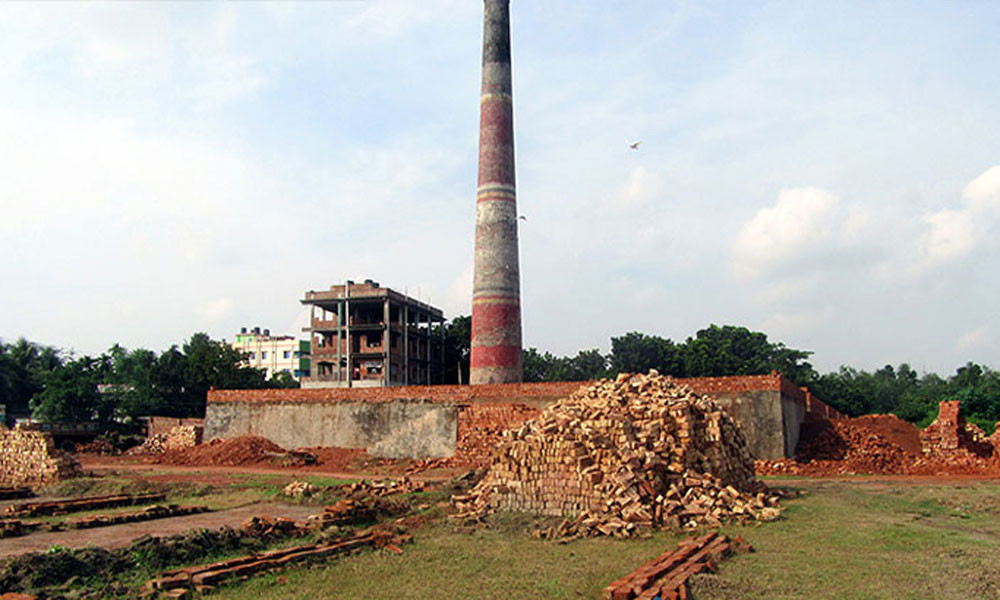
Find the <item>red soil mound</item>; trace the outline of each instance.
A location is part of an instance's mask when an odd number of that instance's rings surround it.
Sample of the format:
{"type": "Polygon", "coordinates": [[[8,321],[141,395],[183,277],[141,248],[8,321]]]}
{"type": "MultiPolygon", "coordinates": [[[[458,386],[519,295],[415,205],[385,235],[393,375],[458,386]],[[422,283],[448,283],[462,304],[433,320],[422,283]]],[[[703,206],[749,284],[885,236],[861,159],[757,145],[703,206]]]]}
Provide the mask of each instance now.
{"type": "Polygon", "coordinates": [[[912,424],[892,414],[884,415],[867,415],[848,420],[853,425],[865,428],[881,436],[900,447],[906,454],[917,455],[921,454],[921,442],[918,428],[912,424]]]}
{"type": "Polygon", "coordinates": [[[213,466],[237,466],[261,464],[271,462],[275,455],[288,454],[285,450],[276,444],[264,438],[253,436],[246,436],[224,440],[216,439],[204,444],[189,448],[169,450],[159,456],[155,462],[179,465],[213,466]]]}

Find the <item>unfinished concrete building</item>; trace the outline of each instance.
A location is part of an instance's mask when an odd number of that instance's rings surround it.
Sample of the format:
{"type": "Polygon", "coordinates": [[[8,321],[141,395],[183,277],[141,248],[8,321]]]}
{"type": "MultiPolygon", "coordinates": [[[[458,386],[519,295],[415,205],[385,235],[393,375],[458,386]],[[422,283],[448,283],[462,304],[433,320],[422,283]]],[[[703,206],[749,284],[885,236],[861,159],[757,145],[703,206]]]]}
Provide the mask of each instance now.
{"type": "Polygon", "coordinates": [[[441,310],[368,279],[360,285],[348,280],[344,285],[332,285],[328,291],[309,291],[300,302],[311,307],[310,326],[304,328],[311,336],[312,374],[301,381],[303,388],[348,387],[376,387],[406,385],[427,385],[441,382],[443,359],[442,330],[433,326],[445,321],[441,310]]]}

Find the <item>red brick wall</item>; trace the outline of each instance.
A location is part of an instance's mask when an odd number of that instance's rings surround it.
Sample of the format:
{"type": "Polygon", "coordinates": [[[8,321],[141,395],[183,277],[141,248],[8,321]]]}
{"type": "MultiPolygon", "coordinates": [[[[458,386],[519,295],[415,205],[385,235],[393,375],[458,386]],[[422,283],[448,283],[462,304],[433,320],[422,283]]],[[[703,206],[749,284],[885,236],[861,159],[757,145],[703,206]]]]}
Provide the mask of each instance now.
{"type": "MultiPolygon", "coordinates": [[[[399,399],[426,399],[436,402],[462,404],[508,402],[526,402],[538,406],[569,395],[590,382],[542,382],[538,383],[467,385],[407,386],[367,388],[280,389],[270,390],[210,390],[207,402],[321,403],[332,402],[386,402],[399,399]]],[[[813,410],[831,418],[840,417],[838,413],[779,374],[774,373],[766,375],[690,378],[677,379],[699,394],[728,393],[767,390],[780,390],[784,395],[795,399],[808,408],[811,404],[813,410]]]]}
{"type": "Polygon", "coordinates": [[[541,383],[466,385],[405,386],[370,388],[277,389],[267,390],[211,390],[208,394],[208,403],[245,402],[281,403],[340,402],[385,402],[401,399],[428,399],[435,402],[463,404],[497,401],[550,401],[569,395],[588,382],[546,382],[541,383]]]}
{"type": "Polygon", "coordinates": [[[493,449],[503,431],[516,427],[540,414],[541,409],[518,403],[499,403],[493,404],[477,403],[460,406],[458,412],[458,435],[455,458],[469,465],[484,466],[489,464],[493,449]]]}
{"type": "Polygon", "coordinates": [[[782,385],[782,377],[777,374],[763,375],[716,377],[681,378],[676,381],[686,384],[699,394],[725,393],[747,391],[772,390],[780,390],[782,385]]]}

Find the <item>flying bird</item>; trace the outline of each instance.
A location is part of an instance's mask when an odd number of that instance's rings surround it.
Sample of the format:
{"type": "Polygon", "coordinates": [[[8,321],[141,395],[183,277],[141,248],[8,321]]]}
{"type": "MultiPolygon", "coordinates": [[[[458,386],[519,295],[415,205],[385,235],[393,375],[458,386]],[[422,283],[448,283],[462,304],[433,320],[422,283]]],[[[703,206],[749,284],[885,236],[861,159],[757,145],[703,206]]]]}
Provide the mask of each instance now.
{"type": "Polygon", "coordinates": [[[637,150],[639,146],[642,142],[641,140],[633,142],[629,143],[628,142],[628,147],[633,150],[637,150]]]}
{"type": "Polygon", "coordinates": [[[524,221],[527,221],[527,218],[524,216],[522,215],[517,218],[524,221]]]}

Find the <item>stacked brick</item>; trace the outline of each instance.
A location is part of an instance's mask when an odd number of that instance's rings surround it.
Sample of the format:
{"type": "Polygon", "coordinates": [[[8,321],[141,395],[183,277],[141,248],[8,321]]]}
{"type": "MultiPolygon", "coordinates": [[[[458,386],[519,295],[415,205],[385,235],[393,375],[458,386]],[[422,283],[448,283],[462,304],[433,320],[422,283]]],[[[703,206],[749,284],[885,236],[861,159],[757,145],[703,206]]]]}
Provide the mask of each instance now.
{"type": "Polygon", "coordinates": [[[777,498],[753,495],[763,487],[754,480],[753,461],[741,431],[729,416],[713,399],[693,393],[689,388],[653,371],[646,375],[621,374],[617,379],[595,382],[544,410],[537,418],[504,434],[504,442],[498,447],[487,475],[469,494],[452,497],[458,512],[456,518],[478,516],[496,511],[519,511],[558,516],[575,516],[579,524],[576,534],[595,535],[606,533],[628,535],[641,526],[668,526],[676,529],[731,520],[770,520],[778,517],[777,498]]]}
{"type": "Polygon", "coordinates": [[[489,465],[495,448],[502,437],[504,431],[514,428],[539,415],[541,410],[522,403],[473,403],[459,406],[456,448],[454,456],[443,458],[420,460],[411,465],[406,471],[411,474],[438,468],[464,467],[481,468],[489,465]]]}
{"type": "Polygon", "coordinates": [[[147,438],[143,444],[130,450],[128,454],[154,455],[161,454],[170,450],[179,450],[194,447],[202,443],[204,427],[199,425],[180,425],[171,428],[168,432],[155,434],[147,438]]]}
{"type": "Polygon", "coordinates": [[[64,479],[81,475],[82,471],[78,462],[71,456],[55,448],[52,437],[49,433],[16,428],[11,430],[4,429],[0,430],[0,486],[25,486],[36,487],[46,485],[64,479]]]}

